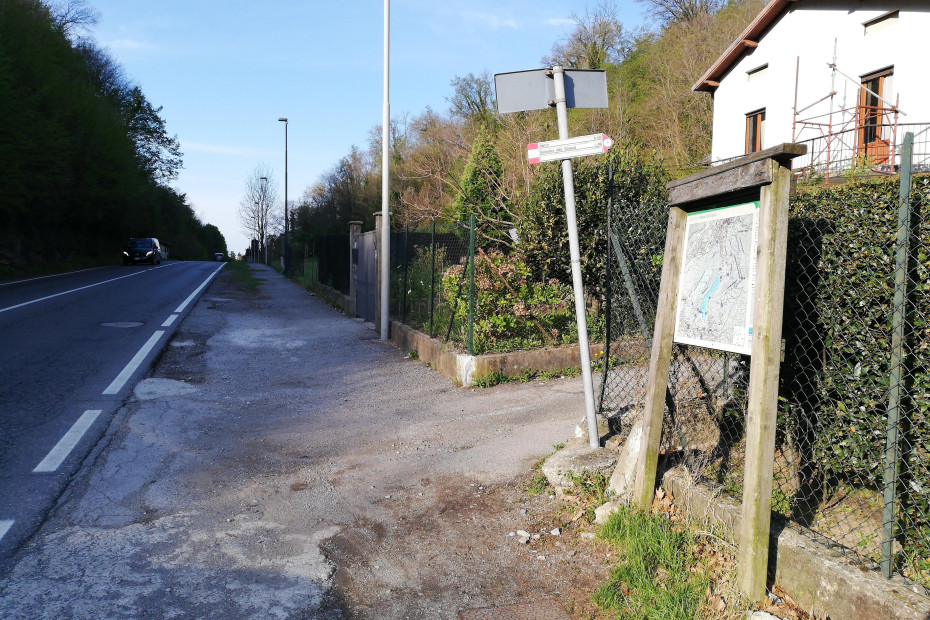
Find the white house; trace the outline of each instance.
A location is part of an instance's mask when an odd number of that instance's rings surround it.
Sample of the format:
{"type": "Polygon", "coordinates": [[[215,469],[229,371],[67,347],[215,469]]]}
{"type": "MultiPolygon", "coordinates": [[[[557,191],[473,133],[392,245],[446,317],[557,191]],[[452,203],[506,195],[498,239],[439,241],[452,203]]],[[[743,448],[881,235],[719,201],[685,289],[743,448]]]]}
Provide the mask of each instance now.
{"type": "Polygon", "coordinates": [[[900,147],[905,131],[924,132],[915,142],[925,145],[916,152],[926,154],[927,131],[930,121],[930,69],[928,63],[930,40],[930,0],[772,0],[692,88],[711,93],[714,101],[712,160],[726,159],[786,142],[807,142],[808,156],[795,164],[795,168],[812,166],[819,172],[835,170],[856,160],[886,170],[899,163],[900,147]]]}

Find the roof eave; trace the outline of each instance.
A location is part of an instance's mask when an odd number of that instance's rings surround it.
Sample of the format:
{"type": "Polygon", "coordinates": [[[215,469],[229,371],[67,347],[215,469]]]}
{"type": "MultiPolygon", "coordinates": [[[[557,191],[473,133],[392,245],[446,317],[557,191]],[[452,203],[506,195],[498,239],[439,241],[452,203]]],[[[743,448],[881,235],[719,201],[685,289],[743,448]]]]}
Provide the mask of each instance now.
{"type": "Polygon", "coordinates": [[[776,19],[787,9],[788,5],[799,0],[771,0],[741,34],[691,88],[696,92],[711,92],[715,91],[721,79],[735,62],[748,50],[757,46],[761,36],[776,19]]]}

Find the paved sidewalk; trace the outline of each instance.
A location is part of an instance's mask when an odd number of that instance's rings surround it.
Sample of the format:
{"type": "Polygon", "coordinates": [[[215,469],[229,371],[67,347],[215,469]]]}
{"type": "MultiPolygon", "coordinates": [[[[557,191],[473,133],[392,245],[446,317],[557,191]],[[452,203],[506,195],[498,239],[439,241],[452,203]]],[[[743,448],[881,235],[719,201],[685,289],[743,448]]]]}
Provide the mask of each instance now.
{"type": "Polygon", "coordinates": [[[580,379],[505,385],[486,390],[463,390],[385,342],[359,321],[348,318],[267,267],[255,266],[264,280],[258,297],[246,297],[224,271],[216,280],[178,330],[150,377],[140,383],[52,516],[0,580],[0,618],[455,618],[459,610],[559,599],[558,583],[570,589],[576,552],[560,556],[562,542],[554,542],[548,560],[529,555],[508,533],[532,525],[535,507],[519,500],[521,483],[533,462],[571,435],[584,410],[580,379]]]}

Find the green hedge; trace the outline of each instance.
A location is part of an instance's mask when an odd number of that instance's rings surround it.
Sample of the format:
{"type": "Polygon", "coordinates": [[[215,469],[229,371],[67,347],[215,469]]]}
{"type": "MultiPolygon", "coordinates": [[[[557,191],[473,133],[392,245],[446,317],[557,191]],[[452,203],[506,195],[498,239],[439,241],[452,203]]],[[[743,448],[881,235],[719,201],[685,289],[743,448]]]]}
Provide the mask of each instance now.
{"type": "MultiPolygon", "coordinates": [[[[890,368],[892,311],[894,291],[894,259],[900,180],[867,181],[803,192],[791,200],[784,332],[787,362],[783,365],[780,426],[783,441],[789,437],[801,453],[799,502],[815,503],[825,484],[838,482],[878,490],[882,487],[890,368]]],[[[905,397],[902,403],[903,434],[901,540],[926,558],[930,540],[924,533],[930,523],[930,455],[924,447],[930,425],[928,398],[930,391],[930,334],[927,324],[930,310],[928,291],[930,232],[924,213],[930,205],[930,177],[916,177],[913,184],[914,231],[908,289],[909,302],[905,397]]]]}

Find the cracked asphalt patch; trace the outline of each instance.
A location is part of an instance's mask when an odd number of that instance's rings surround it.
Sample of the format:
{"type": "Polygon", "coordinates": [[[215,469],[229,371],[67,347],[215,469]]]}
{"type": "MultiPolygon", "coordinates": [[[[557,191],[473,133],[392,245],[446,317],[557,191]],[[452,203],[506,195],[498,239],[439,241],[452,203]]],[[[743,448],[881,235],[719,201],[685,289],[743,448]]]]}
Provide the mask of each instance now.
{"type": "Polygon", "coordinates": [[[240,290],[228,274],[221,273],[181,326],[150,376],[139,383],[91,459],[38,534],[22,550],[0,580],[0,614],[4,618],[456,618],[460,610],[546,601],[577,614],[588,607],[590,587],[609,570],[599,543],[581,538],[582,526],[565,527],[561,537],[543,535],[531,545],[521,545],[508,533],[517,529],[546,533],[559,517],[557,504],[546,496],[527,498],[523,492],[532,463],[567,438],[583,414],[583,394],[577,378],[541,384],[509,384],[486,390],[462,390],[392,346],[378,341],[374,332],[339,313],[268,269],[260,305],[240,290]]]}

